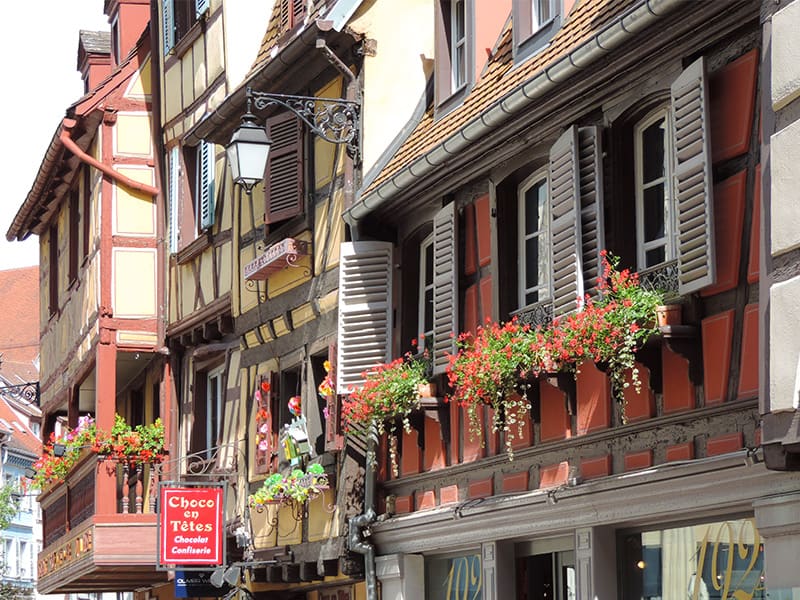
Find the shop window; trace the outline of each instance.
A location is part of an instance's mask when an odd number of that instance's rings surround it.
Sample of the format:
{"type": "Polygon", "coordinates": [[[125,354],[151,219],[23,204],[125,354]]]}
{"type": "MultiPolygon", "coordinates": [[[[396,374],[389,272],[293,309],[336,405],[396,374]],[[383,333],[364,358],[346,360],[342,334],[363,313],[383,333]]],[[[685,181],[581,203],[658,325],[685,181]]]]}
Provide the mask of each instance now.
{"type": "Polygon", "coordinates": [[[572,536],[567,537],[516,543],[515,548],[516,561],[515,568],[516,600],[577,600],[577,592],[575,556],[572,536]]]}
{"type": "Polygon", "coordinates": [[[454,555],[448,555],[427,557],[425,561],[425,580],[426,600],[458,600],[465,598],[472,600],[482,600],[484,584],[480,548],[470,552],[464,552],[454,555]]]}
{"type": "Polygon", "coordinates": [[[695,600],[720,600],[724,598],[747,598],[758,600],[766,599],[763,544],[753,519],[749,518],[633,533],[621,537],[622,600],[654,600],[664,598],[687,598],[695,600]]]}

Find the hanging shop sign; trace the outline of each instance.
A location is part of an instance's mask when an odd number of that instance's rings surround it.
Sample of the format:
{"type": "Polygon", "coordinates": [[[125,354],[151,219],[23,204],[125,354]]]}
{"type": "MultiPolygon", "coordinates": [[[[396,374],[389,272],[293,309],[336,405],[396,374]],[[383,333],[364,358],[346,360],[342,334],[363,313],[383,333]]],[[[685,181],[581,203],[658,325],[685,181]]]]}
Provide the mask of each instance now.
{"type": "Polygon", "coordinates": [[[159,546],[159,565],[197,565],[216,566],[224,563],[223,545],[224,537],[223,505],[224,491],[223,486],[186,487],[178,485],[162,485],[160,493],[159,546]]]}

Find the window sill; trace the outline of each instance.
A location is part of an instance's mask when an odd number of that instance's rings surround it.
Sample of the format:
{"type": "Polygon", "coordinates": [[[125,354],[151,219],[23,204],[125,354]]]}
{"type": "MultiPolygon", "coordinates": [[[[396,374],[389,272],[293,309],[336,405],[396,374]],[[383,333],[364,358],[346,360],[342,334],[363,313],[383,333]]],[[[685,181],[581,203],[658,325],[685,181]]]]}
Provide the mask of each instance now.
{"type": "Polygon", "coordinates": [[[199,237],[176,253],[176,262],[179,264],[183,264],[193,259],[202,253],[206,249],[211,246],[211,237],[209,233],[205,232],[199,235],[199,237]]]}
{"type": "Polygon", "coordinates": [[[206,24],[205,17],[202,17],[197,20],[181,39],[171,48],[167,57],[167,60],[173,59],[177,60],[181,59],[206,29],[206,24]]]}

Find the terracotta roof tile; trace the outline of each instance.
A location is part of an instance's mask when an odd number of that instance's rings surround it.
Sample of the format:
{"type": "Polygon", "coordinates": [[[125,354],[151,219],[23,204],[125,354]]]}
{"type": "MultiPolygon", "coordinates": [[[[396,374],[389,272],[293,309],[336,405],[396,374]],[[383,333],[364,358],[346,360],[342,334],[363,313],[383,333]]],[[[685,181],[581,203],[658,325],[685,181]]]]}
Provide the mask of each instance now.
{"type": "Polygon", "coordinates": [[[39,270],[37,266],[0,271],[0,334],[0,374],[12,367],[16,370],[25,366],[29,369],[39,353],[39,270]]]}
{"type": "Polygon", "coordinates": [[[11,447],[36,455],[41,454],[41,442],[38,438],[28,426],[25,419],[16,414],[8,404],[4,400],[0,399],[0,429],[12,432],[11,438],[8,444],[11,447]]]}
{"type": "Polygon", "coordinates": [[[495,52],[481,77],[470,92],[462,105],[440,119],[434,121],[432,108],[427,111],[420,122],[379,175],[363,194],[368,194],[405,167],[445,140],[484,111],[493,103],[531,79],[543,69],[559,59],[588,39],[613,18],[618,16],[634,4],[637,0],[583,0],[573,9],[547,47],[518,66],[513,65],[511,23],[509,19],[502,33],[495,52]]]}
{"type": "Polygon", "coordinates": [[[312,0],[311,6],[303,24],[292,29],[291,34],[281,29],[281,0],[276,0],[273,6],[273,10],[256,58],[251,69],[250,75],[261,69],[265,63],[269,62],[276,52],[286,45],[288,41],[304,30],[307,24],[321,18],[325,14],[327,7],[327,0],[312,0]]]}

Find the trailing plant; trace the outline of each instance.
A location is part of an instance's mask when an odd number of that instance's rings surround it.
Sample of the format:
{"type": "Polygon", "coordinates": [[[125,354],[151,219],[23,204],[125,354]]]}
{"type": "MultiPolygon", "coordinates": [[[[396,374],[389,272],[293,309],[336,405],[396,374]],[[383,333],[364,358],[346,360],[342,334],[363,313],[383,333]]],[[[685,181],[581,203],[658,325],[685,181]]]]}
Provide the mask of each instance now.
{"type": "Polygon", "coordinates": [[[287,475],[276,473],[269,475],[258,490],[248,498],[249,507],[258,508],[270,504],[287,503],[293,501],[301,504],[307,500],[315,498],[330,486],[322,464],[314,463],[308,466],[305,472],[300,469],[294,469],[287,475]]]}

